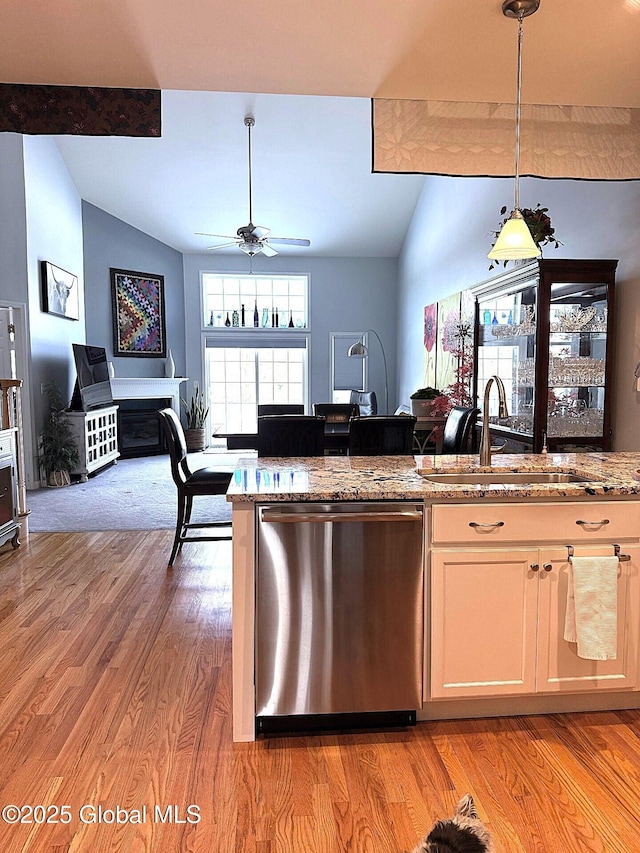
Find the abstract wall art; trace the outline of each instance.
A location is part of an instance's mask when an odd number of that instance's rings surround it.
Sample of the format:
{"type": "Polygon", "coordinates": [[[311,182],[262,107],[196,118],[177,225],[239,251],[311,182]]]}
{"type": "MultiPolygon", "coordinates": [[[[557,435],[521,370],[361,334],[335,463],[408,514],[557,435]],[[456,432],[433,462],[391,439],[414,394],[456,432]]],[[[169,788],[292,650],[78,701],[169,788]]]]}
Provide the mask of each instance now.
{"type": "Polygon", "coordinates": [[[114,356],[149,357],[166,358],[166,329],[164,291],[164,276],[111,268],[111,277],[113,310],[114,356]]]}

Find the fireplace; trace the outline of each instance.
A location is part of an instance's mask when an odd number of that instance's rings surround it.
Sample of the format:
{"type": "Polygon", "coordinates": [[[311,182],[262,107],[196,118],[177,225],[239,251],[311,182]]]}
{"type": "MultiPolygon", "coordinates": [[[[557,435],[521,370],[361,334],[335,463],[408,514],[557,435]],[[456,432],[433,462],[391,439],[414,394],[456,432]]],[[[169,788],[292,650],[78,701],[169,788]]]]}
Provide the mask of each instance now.
{"type": "Polygon", "coordinates": [[[127,399],[114,401],[118,404],[118,426],[119,450],[122,458],[130,458],[167,453],[168,450],[161,422],[157,414],[159,410],[171,406],[171,398],[146,398],[144,399],[127,399]]]}

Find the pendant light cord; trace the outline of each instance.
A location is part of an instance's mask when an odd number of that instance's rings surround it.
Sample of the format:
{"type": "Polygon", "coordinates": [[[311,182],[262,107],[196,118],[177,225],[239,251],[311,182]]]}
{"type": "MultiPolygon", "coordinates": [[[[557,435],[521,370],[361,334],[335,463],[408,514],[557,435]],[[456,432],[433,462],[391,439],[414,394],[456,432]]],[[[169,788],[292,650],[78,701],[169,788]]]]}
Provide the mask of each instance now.
{"type": "Polygon", "coordinates": [[[517,59],[517,81],[516,104],[516,124],[515,147],[515,170],[514,209],[519,211],[519,178],[520,156],[520,134],[521,112],[521,89],[522,67],[523,12],[518,13],[518,36],[517,59]]]}

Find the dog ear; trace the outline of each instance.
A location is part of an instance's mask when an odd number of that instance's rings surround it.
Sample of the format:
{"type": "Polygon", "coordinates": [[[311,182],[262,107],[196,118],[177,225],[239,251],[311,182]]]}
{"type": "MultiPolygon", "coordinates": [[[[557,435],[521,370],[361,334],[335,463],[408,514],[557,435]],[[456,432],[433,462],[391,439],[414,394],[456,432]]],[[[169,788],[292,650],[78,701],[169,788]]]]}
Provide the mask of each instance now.
{"type": "Polygon", "coordinates": [[[467,793],[458,803],[455,809],[455,814],[471,818],[478,819],[478,815],[474,801],[471,795],[467,793]]]}

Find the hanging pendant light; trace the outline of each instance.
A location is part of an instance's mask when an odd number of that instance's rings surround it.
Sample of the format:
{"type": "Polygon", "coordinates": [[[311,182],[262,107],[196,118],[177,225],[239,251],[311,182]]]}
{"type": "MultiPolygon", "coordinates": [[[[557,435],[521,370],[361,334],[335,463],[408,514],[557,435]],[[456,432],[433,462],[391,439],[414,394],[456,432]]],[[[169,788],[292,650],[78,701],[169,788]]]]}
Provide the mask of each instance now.
{"type": "Polygon", "coordinates": [[[520,129],[521,115],[521,91],[523,18],[536,12],[541,0],[504,0],[502,7],[503,15],[518,19],[517,78],[516,109],[515,169],[514,209],[503,226],[494,246],[488,254],[491,260],[510,260],[534,258],[541,256],[541,251],[534,241],[519,208],[520,129]]]}

